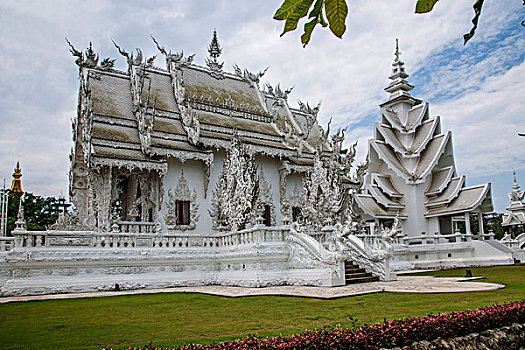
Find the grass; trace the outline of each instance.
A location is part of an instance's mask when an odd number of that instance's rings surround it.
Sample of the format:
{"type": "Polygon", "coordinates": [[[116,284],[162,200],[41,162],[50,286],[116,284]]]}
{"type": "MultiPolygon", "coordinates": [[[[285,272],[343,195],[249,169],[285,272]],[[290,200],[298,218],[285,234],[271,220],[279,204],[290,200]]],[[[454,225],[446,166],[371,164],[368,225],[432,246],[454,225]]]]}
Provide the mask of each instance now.
{"type": "MultiPolygon", "coordinates": [[[[158,294],[11,303],[0,305],[0,349],[101,349],[105,343],[119,349],[148,344],[171,347],[192,342],[203,343],[230,340],[252,333],[257,333],[262,336],[297,333],[303,330],[335,325],[350,326],[349,315],[358,319],[358,324],[370,323],[416,315],[462,310],[511,301],[525,299],[525,266],[507,266],[471,269],[474,276],[487,276],[486,282],[504,283],[507,287],[500,290],[485,292],[437,294],[383,293],[329,300],[292,297],[255,297],[229,298],[190,293],[158,294]]],[[[461,269],[426,273],[438,276],[464,276],[465,268],[461,269]]]]}

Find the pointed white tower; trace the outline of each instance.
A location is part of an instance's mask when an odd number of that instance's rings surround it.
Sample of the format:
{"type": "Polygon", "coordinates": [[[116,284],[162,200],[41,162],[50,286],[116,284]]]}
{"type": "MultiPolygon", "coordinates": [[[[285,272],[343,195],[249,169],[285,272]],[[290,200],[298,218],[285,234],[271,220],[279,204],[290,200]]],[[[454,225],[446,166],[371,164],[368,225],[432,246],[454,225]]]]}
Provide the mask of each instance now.
{"type": "MultiPolygon", "coordinates": [[[[519,225],[523,225],[525,228],[525,203],[523,202],[525,195],[525,191],[520,191],[519,186],[516,179],[516,173],[517,172],[513,171],[514,180],[513,189],[511,193],[509,193],[510,203],[506,210],[510,211],[510,214],[504,216],[502,224],[505,227],[515,227],[517,232],[519,225]]],[[[510,233],[516,233],[515,231],[510,233]]]]}
{"type": "MultiPolygon", "coordinates": [[[[455,223],[461,219],[465,222],[465,233],[471,234],[470,217],[474,213],[481,222],[483,212],[492,211],[492,202],[489,183],[465,188],[465,176],[456,173],[452,143],[451,132],[441,132],[440,117],[431,117],[429,110],[429,105],[411,96],[410,91],[414,88],[405,80],[409,77],[400,58],[399,46],[396,39],[396,49],[390,83],[384,90],[389,94],[387,101],[380,105],[380,120],[375,125],[374,138],[369,141],[369,166],[364,182],[363,193],[356,196],[356,202],[364,213],[365,219],[376,224],[389,222],[398,215],[403,221],[403,231],[409,237],[416,237],[453,234],[456,228],[455,223]]],[[[477,233],[483,234],[483,225],[478,225],[482,228],[477,233]]]]}

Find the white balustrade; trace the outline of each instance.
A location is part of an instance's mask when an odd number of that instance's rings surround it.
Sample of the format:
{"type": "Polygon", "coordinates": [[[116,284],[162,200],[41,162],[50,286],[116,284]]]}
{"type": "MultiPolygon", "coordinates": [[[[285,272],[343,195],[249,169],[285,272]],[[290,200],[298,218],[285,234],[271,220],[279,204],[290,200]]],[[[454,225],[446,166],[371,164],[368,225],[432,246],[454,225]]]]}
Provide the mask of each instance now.
{"type": "Polygon", "coordinates": [[[9,251],[14,247],[14,237],[0,237],[0,252],[9,251]]]}
{"type": "Polygon", "coordinates": [[[119,249],[140,248],[168,249],[177,250],[197,247],[201,248],[215,249],[223,247],[233,248],[244,245],[252,245],[277,242],[284,242],[286,228],[262,227],[256,227],[236,232],[224,232],[206,235],[195,233],[169,233],[161,234],[139,232],[153,230],[153,225],[143,225],[148,223],[133,223],[119,222],[120,227],[129,232],[99,232],[37,231],[13,231],[14,237],[0,241],[0,249],[9,250],[14,247],[22,248],[72,247],[119,249]]]}
{"type": "Polygon", "coordinates": [[[118,223],[120,230],[120,232],[127,233],[151,233],[154,231],[155,225],[153,222],[144,222],[124,221],[119,221],[118,223]]]}

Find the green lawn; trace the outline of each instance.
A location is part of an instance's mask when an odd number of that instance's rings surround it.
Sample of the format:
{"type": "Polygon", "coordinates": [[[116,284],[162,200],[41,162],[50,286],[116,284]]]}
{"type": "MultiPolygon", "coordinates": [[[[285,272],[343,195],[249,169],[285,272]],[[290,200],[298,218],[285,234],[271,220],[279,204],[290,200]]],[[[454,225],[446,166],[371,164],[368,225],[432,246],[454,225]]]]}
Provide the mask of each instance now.
{"type": "MultiPolygon", "coordinates": [[[[307,329],[336,325],[349,326],[349,314],[358,320],[359,324],[409,316],[451,311],[490,305],[494,303],[525,299],[525,266],[509,266],[505,267],[472,268],[473,276],[487,276],[486,282],[504,283],[507,288],[488,292],[437,294],[417,294],[383,293],[329,300],[323,300],[294,297],[256,297],[228,298],[189,293],[143,295],[11,303],[0,305],[0,349],[100,349],[106,343],[117,349],[148,344],[171,347],[191,342],[208,342],[230,340],[252,333],[257,333],[262,336],[295,333],[307,329]]],[[[465,268],[430,273],[439,276],[464,276],[465,268]]]]}

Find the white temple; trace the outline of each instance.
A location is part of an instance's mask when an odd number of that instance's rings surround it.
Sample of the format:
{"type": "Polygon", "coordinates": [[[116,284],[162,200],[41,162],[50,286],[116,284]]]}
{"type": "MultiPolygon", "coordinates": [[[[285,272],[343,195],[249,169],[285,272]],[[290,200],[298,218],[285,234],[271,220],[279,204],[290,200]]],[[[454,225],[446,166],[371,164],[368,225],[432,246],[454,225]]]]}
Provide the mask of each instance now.
{"type": "Polygon", "coordinates": [[[397,217],[401,218],[404,241],[410,247],[405,251],[403,261],[411,261],[410,268],[471,264],[500,263],[511,262],[506,249],[496,245],[488,246],[482,240],[492,241],[494,234],[484,231],[483,214],[493,210],[490,183],[466,187],[466,176],[457,174],[454,157],[451,132],[442,132],[440,117],[431,117],[429,105],[409,95],[413,87],[406,80],[409,76],[406,71],[396,42],[395,58],[389,86],[384,89],[389,95],[388,100],[380,105],[380,121],[374,125],[374,138],[369,141],[368,150],[369,167],[364,180],[363,191],[355,196],[355,200],[372,232],[376,226],[388,225],[397,217]],[[478,220],[478,232],[471,232],[471,216],[478,220]],[[464,222],[465,232],[458,231],[457,222],[464,222]]]}
{"type": "Polygon", "coordinates": [[[510,194],[509,192],[510,204],[506,209],[511,212],[503,217],[502,225],[505,231],[505,235],[501,241],[505,245],[518,251],[523,251],[521,260],[525,260],[525,204],[524,200],[525,196],[525,191],[520,191],[516,178],[516,174],[513,170],[514,183],[510,194]]]}
{"type": "Polygon", "coordinates": [[[155,57],[145,58],[139,49],[131,53],[114,44],[127,62],[127,72],[115,70],[111,59],[100,60],[91,46],[82,53],[69,44],[79,69],[80,83],[77,114],[72,124],[74,144],[70,156],[70,197],[76,208],[74,215],[65,215],[48,231],[26,231],[22,207],[13,237],[0,240],[0,295],[32,294],[100,290],[148,288],[213,284],[246,286],[295,285],[339,286],[347,283],[397,279],[393,270],[424,267],[484,265],[513,263],[510,251],[482,231],[474,236],[468,227],[469,215],[478,215],[492,208],[489,184],[465,188],[464,177],[456,176],[450,134],[441,134],[439,118],[430,118],[427,105],[409,95],[410,86],[397,50],[389,98],[381,107],[381,122],[376,125],[376,134],[369,146],[369,170],[364,164],[352,169],[356,146],[343,150],[344,130],[332,134],[318,125],[319,104],[315,107],[299,102],[298,108],[288,105],[290,90],[258,84],[265,71],[254,74],[235,65],[233,74],[225,71],[219,59],[222,50],[214,33],[205,67],[193,63],[193,57],[168,51],[153,39],[165,62],[165,68],[155,67],[155,57]],[[455,232],[453,225],[460,215],[467,224],[467,232],[455,232]]]}

